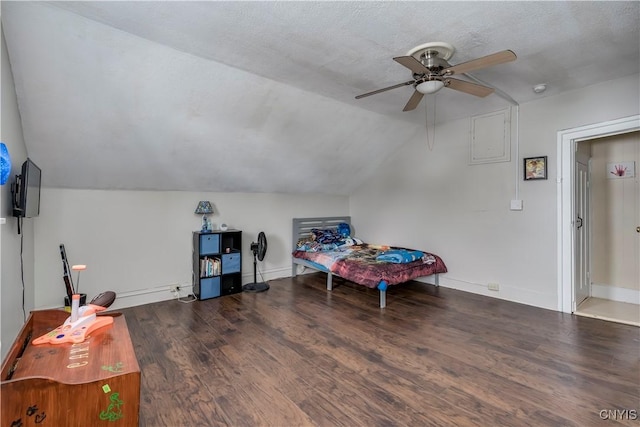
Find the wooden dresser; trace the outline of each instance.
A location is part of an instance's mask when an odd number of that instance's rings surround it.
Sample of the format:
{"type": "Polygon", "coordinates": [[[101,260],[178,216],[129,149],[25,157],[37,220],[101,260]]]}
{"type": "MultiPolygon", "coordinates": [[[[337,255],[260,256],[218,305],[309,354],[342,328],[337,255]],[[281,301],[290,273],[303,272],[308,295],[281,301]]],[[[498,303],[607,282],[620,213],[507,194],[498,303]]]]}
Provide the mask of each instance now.
{"type": "Polygon", "coordinates": [[[82,343],[74,343],[33,345],[32,341],[62,324],[70,314],[61,310],[43,310],[32,312],[10,350],[2,365],[0,381],[1,415],[1,427],[54,426],[138,426],[140,398],[140,371],[124,316],[114,313],[114,323],[96,330],[82,343]]]}

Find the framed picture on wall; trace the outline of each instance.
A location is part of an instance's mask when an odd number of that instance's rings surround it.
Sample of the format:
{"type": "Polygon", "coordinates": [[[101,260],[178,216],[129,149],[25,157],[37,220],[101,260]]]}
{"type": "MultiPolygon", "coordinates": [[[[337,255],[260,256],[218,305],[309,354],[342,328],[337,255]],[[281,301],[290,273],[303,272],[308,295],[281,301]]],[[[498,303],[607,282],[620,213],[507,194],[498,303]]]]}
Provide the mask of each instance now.
{"type": "Polygon", "coordinates": [[[607,171],[607,178],[611,179],[630,178],[635,177],[635,161],[628,161],[624,162],[606,163],[607,171]]]}
{"type": "Polygon", "coordinates": [[[539,179],[547,180],[547,156],[541,156],[537,157],[524,158],[524,180],[541,180],[539,179]]]}

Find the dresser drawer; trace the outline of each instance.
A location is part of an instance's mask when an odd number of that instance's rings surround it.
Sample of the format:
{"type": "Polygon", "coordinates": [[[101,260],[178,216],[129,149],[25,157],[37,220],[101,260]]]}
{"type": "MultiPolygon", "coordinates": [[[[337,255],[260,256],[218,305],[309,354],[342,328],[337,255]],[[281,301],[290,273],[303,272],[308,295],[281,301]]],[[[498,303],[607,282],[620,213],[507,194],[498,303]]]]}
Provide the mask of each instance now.
{"type": "Polygon", "coordinates": [[[219,234],[200,234],[200,255],[209,254],[214,254],[220,252],[220,238],[219,234]]]}
{"type": "Polygon", "coordinates": [[[240,271],[241,263],[241,253],[230,253],[228,254],[222,254],[222,274],[234,273],[240,271]]]}
{"type": "Polygon", "coordinates": [[[221,293],[220,290],[220,276],[216,277],[212,277],[203,279],[200,280],[200,292],[199,299],[205,299],[219,297],[221,293]]]}

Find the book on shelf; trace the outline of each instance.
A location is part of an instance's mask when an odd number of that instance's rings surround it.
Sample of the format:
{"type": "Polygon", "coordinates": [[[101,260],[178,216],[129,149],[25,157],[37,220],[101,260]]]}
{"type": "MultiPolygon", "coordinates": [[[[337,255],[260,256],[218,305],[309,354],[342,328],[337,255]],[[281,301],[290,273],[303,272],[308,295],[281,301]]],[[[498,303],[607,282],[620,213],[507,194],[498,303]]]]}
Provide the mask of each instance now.
{"type": "Polygon", "coordinates": [[[220,259],[216,258],[210,258],[206,256],[200,260],[200,278],[203,278],[215,276],[219,276],[221,273],[221,263],[220,259]]]}

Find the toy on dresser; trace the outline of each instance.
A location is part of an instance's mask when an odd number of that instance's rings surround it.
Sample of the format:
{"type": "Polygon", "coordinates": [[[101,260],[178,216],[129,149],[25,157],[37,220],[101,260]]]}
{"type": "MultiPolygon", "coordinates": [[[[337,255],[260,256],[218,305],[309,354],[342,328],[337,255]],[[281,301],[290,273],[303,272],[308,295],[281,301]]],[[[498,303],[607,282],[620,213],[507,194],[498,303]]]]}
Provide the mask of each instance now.
{"type": "Polygon", "coordinates": [[[80,295],[74,293],[72,301],[72,308],[71,315],[66,319],[64,323],[53,330],[33,340],[33,345],[38,345],[48,343],[52,344],[71,343],[77,344],[83,342],[90,333],[99,328],[113,324],[113,317],[108,316],[98,317],[95,312],[106,310],[106,307],[90,304],[82,307],[78,307],[80,295]]]}
{"type": "Polygon", "coordinates": [[[71,304],[70,315],[62,324],[51,331],[33,340],[34,346],[47,343],[54,344],[71,343],[75,344],[84,342],[89,334],[99,328],[113,324],[113,318],[109,316],[98,317],[97,312],[103,311],[115,301],[116,293],[111,291],[102,292],[87,305],[80,306],[81,298],[84,304],[84,297],[79,292],[80,272],[86,270],[87,265],[74,265],[70,269],[64,244],[59,244],[63,267],[63,278],[67,295],[65,299],[65,305],[71,304]],[[78,271],[76,286],[74,286],[70,271],[78,271]]]}

